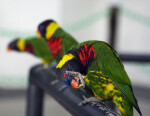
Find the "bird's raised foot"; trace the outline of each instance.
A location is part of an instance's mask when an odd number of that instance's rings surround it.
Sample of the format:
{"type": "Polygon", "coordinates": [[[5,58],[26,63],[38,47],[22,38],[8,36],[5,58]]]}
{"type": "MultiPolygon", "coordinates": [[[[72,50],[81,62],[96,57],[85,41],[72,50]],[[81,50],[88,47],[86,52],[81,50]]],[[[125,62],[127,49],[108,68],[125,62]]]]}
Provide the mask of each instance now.
{"type": "Polygon", "coordinates": [[[37,67],[35,71],[38,72],[40,72],[47,69],[49,67],[45,65],[42,67],[37,67]]]}
{"type": "Polygon", "coordinates": [[[49,84],[54,85],[55,85],[60,81],[56,79],[56,80],[51,81],[51,83],[49,84]]]}
{"type": "Polygon", "coordinates": [[[84,77],[81,73],[72,71],[66,71],[67,76],[68,75],[72,75],[74,78],[75,76],[78,77],[77,80],[78,87],[80,85],[82,85],[83,89],[85,86],[85,84],[84,77]]]}
{"type": "Polygon", "coordinates": [[[62,85],[58,90],[58,91],[62,91],[68,87],[67,85],[62,85]]]}

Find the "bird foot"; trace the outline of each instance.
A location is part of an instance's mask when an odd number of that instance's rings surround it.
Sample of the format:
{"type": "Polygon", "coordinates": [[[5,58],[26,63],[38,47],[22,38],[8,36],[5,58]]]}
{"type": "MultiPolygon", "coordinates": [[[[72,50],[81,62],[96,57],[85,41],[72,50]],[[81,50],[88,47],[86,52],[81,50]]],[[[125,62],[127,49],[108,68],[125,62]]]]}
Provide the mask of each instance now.
{"type": "Polygon", "coordinates": [[[87,98],[84,96],[83,95],[84,100],[77,105],[80,106],[81,106],[85,104],[90,102],[91,103],[91,107],[92,106],[96,105],[98,108],[98,109],[105,110],[107,114],[109,114],[111,116],[122,116],[120,114],[114,111],[109,107],[106,105],[104,101],[96,97],[91,97],[87,98]]]}
{"type": "Polygon", "coordinates": [[[81,73],[72,71],[66,71],[66,72],[67,75],[71,75],[75,77],[75,76],[78,77],[77,80],[78,87],[80,83],[84,89],[85,85],[84,77],[81,73]]]}
{"type": "Polygon", "coordinates": [[[50,82],[52,83],[49,84],[54,85],[55,85],[60,81],[56,79],[50,82]]]}
{"type": "Polygon", "coordinates": [[[101,104],[99,101],[96,105],[98,108],[99,109],[107,111],[107,113],[106,111],[107,115],[114,116],[122,116],[120,114],[114,111],[104,103],[101,104]]]}
{"type": "Polygon", "coordinates": [[[62,91],[68,87],[67,85],[62,85],[59,89],[58,91],[62,91]]]}
{"type": "MultiPolygon", "coordinates": [[[[83,96],[84,100],[77,105],[80,106],[81,106],[85,104],[90,102],[90,104],[91,102],[93,107],[96,103],[97,105],[97,102],[102,102],[99,98],[93,97],[85,98],[87,97],[83,96]]],[[[103,104],[104,104],[104,103],[103,102],[103,104]]]]}
{"type": "Polygon", "coordinates": [[[45,66],[36,68],[36,72],[40,72],[47,69],[49,67],[44,65],[45,66]]]}

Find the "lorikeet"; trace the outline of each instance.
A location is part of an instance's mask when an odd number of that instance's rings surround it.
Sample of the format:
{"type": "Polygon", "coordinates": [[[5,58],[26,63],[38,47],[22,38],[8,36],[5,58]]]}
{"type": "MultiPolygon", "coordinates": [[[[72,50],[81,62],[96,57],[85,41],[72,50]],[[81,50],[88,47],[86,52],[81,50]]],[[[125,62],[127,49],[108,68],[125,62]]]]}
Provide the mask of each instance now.
{"type": "Polygon", "coordinates": [[[8,51],[13,50],[21,52],[27,52],[32,54],[33,55],[42,59],[42,63],[46,65],[50,65],[48,64],[51,63],[52,59],[51,54],[47,46],[45,41],[43,39],[39,39],[39,38],[35,36],[33,37],[29,37],[24,39],[22,38],[18,38],[9,43],[8,47],[7,48],[8,51]]]}
{"type": "Polygon", "coordinates": [[[37,35],[44,38],[46,41],[48,48],[49,48],[52,55],[52,58],[56,60],[57,64],[63,56],[66,51],[74,45],[77,45],[78,43],[71,35],[66,32],[53,20],[47,20],[42,22],[41,22],[38,27],[37,31],[37,35]]]}
{"type": "Polygon", "coordinates": [[[113,102],[113,103],[117,105],[120,111],[123,116],[133,116],[133,107],[138,111],[140,115],[142,115],[140,110],[136,99],[133,92],[131,82],[125,70],[123,65],[117,52],[106,43],[101,41],[91,40],[93,41],[86,41],[75,46],[68,50],[66,54],[63,56],[62,60],[58,63],[57,68],[57,75],[58,79],[63,81],[65,84],[74,88],[79,88],[82,86],[84,86],[92,91],[95,97],[97,97],[102,100],[109,100],[113,102]]]}

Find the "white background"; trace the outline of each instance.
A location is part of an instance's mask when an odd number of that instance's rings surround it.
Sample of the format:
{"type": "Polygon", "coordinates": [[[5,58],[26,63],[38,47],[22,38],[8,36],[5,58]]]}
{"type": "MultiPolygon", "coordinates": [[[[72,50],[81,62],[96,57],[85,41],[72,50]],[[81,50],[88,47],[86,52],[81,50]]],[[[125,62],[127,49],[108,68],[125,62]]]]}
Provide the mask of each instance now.
{"type": "MultiPolygon", "coordinates": [[[[31,55],[23,53],[12,52],[10,53],[6,52],[6,47],[8,43],[15,37],[26,37],[31,36],[22,32],[29,32],[34,35],[38,24],[42,21],[46,19],[54,19],[80,42],[87,40],[100,40],[108,42],[108,16],[102,15],[101,16],[101,12],[106,11],[110,8],[112,4],[118,4],[121,8],[126,9],[133,12],[138,15],[132,18],[127,15],[131,12],[124,13],[120,13],[119,17],[117,37],[118,42],[117,43],[116,50],[120,53],[141,53],[150,54],[150,45],[149,47],[150,39],[150,24],[144,22],[142,17],[143,17],[150,22],[150,6],[149,8],[150,0],[138,1],[133,0],[131,1],[127,0],[121,1],[123,0],[81,0],[33,0],[0,0],[0,87],[7,88],[26,87],[27,80],[29,70],[34,64],[40,63],[40,59],[38,59],[31,55]],[[83,24],[86,20],[88,23],[83,24]],[[73,28],[74,25],[77,28],[73,28]],[[23,33],[22,36],[20,33],[23,33]]],[[[149,83],[150,81],[150,69],[149,64],[134,64],[129,63],[125,64],[125,68],[131,79],[133,84],[150,87],[149,83]]]]}

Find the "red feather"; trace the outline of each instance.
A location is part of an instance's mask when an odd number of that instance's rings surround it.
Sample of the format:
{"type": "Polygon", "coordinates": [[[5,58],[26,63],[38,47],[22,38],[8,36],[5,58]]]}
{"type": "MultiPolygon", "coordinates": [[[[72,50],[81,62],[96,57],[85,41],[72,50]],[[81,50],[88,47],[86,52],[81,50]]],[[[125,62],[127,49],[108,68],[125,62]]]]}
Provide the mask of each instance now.
{"type": "Polygon", "coordinates": [[[90,60],[91,62],[95,57],[96,53],[95,52],[95,48],[94,50],[93,45],[89,46],[88,47],[85,43],[80,49],[80,51],[78,55],[81,62],[85,67],[89,62],[90,64],[90,60]]]}
{"type": "Polygon", "coordinates": [[[62,39],[60,38],[51,38],[51,39],[47,41],[48,48],[50,49],[53,59],[54,58],[58,57],[59,55],[62,56],[63,56],[63,54],[61,50],[62,48],[61,43],[62,39]]]}
{"type": "Polygon", "coordinates": [[[25,51],[30,53],[34,53],[33,47],[29,42],[25,47],[25,51]]]}

